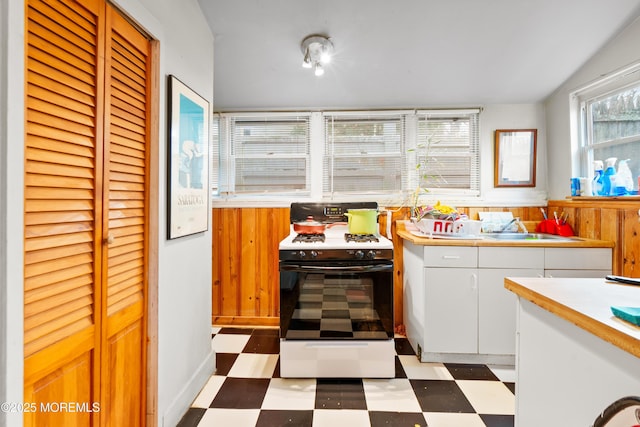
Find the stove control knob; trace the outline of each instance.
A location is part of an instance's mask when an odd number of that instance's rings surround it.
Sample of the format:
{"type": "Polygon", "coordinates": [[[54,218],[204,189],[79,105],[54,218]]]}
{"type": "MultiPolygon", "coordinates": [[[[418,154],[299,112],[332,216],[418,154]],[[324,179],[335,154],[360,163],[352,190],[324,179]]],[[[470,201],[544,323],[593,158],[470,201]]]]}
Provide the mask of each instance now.
{"type": "Polygon", "coordinates": [[[357,250],[354,255],[356,259],[363,259],[365,254],[364,253],[362,250],[357,250]]]}
{"type": "Polygon", "coordinates": [[[376,255],[375,251],[373,250],[371,250],[367,252],[367,258],[372,260],[375,259],[376,255]]]}
{"type": "Polygon", "coordinates": [[[317,258],[318,254],[318,252],[314,250],[313,250],[310,252],[311,258],[317,258]]]}
{"type": "Polygon", "coordinates": [[[303,251],[299,251],[299,258],[301,258],[301,259],[306,257],[306,253],[303,251]]]}

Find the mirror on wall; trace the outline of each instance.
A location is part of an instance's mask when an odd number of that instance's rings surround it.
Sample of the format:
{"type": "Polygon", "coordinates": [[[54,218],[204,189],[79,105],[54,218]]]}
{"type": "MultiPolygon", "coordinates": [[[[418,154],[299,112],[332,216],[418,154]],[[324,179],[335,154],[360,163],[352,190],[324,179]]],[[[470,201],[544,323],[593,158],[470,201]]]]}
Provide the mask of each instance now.
{"type": "Polygon", "coordinates": [[[494,187],[535,187],[536,183],[536,155],[537,129],[497,129],[495,135],[494,187]]]}

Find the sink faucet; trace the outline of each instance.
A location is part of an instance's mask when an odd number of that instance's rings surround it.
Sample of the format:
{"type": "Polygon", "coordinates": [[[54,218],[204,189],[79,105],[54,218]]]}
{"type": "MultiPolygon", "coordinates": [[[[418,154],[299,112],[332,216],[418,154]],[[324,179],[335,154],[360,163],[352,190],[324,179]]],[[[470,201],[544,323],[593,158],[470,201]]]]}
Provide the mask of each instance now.
{"type": "Polygon", "coordinates": [[[499,231],[501,233],[505,232],[513,223],[516,223],[522,229],[524,233],[528,233],[528,231],[523,223],[521,222],[519,217],[515,218],[514,218],[501,228],[499,231]]]}
{"type": "Polygon", "coordinates": [[[513,223],[517,221],[517,218],[513,218],[513,219],[503,226],[501,228],[499,231],[501,233],[505,232],[513,223]]]}

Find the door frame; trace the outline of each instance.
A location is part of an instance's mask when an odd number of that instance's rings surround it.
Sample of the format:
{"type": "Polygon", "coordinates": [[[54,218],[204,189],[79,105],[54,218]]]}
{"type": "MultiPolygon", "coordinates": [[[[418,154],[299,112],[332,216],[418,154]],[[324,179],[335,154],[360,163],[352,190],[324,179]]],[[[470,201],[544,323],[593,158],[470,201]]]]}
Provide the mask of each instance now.
{"type": "Polygon", "coordinates": [[[146,363],[146,427],[154,427],[158,425],[157,411],[158,405],[158,282],[159,224],[159,192],[160,144],[159,134],[160,122],[159,116],[160,84],[160,42],[145,32],[150,40],[150,59],[151,63],[149,80],[150,86],[149,143],[150,143],[148,160],[149,164],[148,213],[147,253],[148,259],[147,283],[146,332],[147,336],[146,363]]]}

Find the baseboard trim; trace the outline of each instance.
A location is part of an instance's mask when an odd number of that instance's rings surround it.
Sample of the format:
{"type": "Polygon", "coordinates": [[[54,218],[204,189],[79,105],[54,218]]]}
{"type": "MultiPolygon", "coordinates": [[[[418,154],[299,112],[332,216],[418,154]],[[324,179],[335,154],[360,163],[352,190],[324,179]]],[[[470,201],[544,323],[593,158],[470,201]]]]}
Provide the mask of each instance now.
{"type": "Polygon", "coordinates": [[[162,426],[173,427],[177,425],[199,393],[216,369],[216,362],[215,353],[212,349],[204,360],[186,384],[167,408],[162,418],[162,426]]]}

